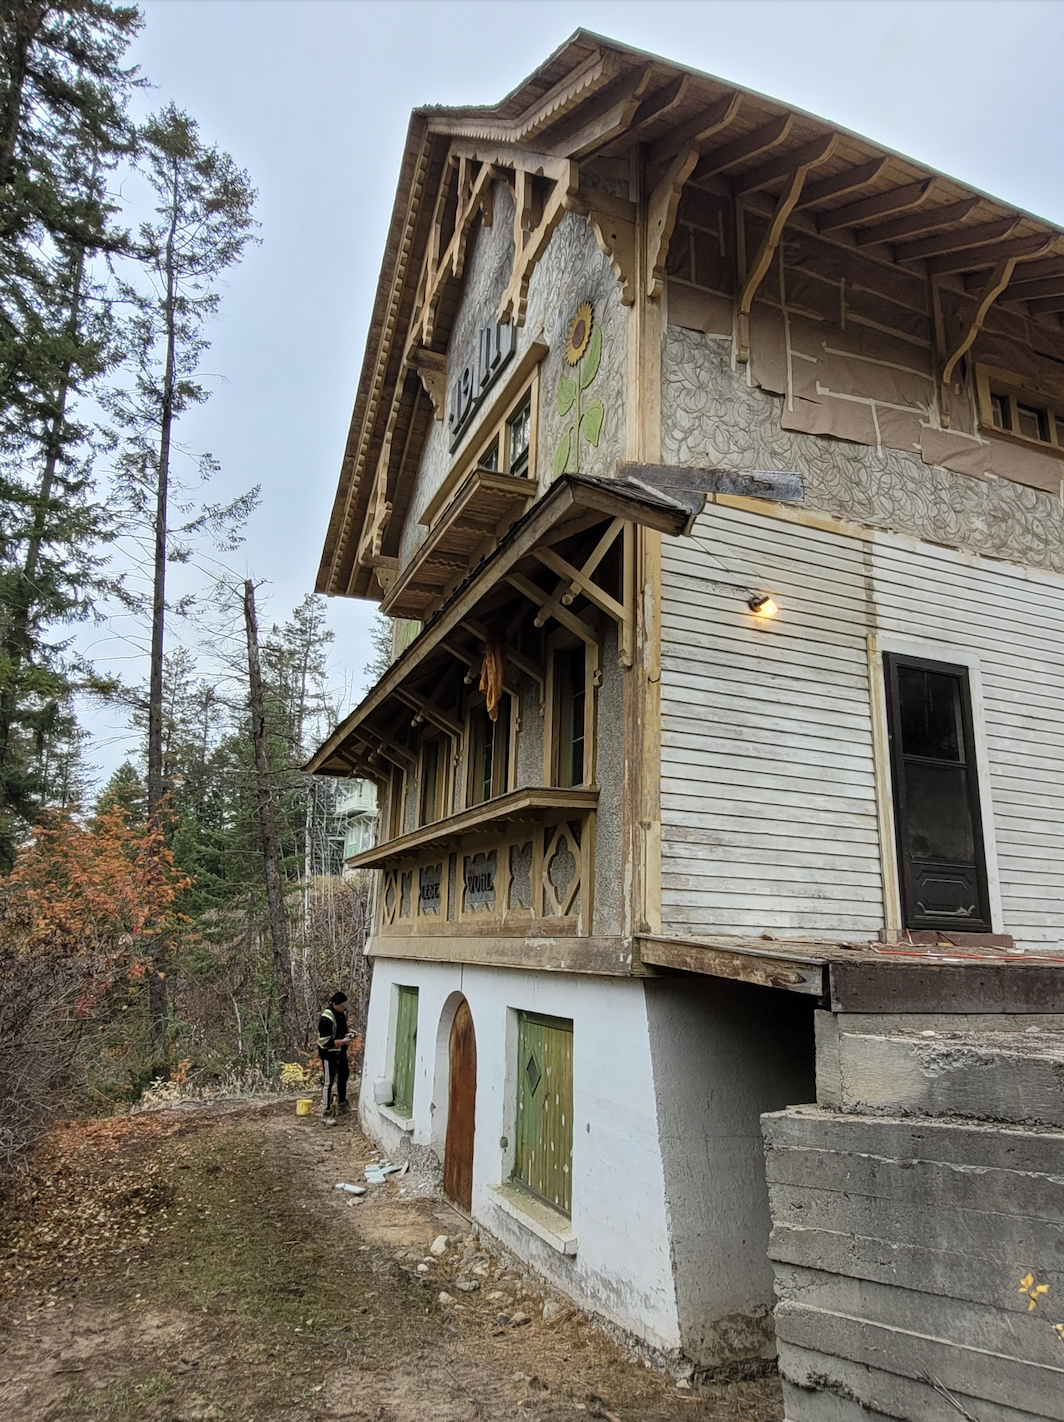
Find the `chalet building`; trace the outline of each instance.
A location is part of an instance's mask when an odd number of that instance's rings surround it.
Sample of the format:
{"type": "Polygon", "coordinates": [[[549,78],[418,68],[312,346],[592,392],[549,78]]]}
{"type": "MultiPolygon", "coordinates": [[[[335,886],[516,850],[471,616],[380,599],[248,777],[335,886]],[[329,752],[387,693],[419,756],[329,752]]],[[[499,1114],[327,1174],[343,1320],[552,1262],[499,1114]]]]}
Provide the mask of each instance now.
{"type": "Polygon", "coordinates": [[[781,102],[580,31],[498,105],[413,112],[318,590],[378,602],[396,628],[394,664],[311,760],[312,771],[372,779],[380,796],[379,842],[348,861],[379,872],[361,1119],[386,1149],[435,1152],[448,1196],[568,1295],[660,1351],[705,1365],[756,1364],[774,1354],[762,1114],[815,1100],[814,1014],[980,1011],[995,968],[963,977],[963,957],[1055,950],[1064,931],[1064,324],[1064,232],[781,102]],[[920,955],[946,946],[962,966],[931,971],[920,955]]]}

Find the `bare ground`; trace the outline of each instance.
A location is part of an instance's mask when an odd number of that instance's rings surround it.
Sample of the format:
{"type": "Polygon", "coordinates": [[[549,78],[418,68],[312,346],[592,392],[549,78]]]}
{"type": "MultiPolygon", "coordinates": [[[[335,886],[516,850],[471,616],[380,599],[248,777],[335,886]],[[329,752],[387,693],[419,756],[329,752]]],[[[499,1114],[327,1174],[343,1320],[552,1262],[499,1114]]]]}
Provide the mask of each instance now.
{"type": "Polygon", "coordinates": [[[337,1181],[359,1182],[373,1150],[351,1117],[329,1132],[314,1118],[297,1119],[289,1101],[172,1110],[60,1127],[39,1150],[29,1173],[11,1188],[0,1213],[0,1415],[8,1422],[193,1422],[193,1418],[230,1422],[362,1422],[476,1422],[515,1417],[537,1422],[596,1417],[612,1422],[777,1422],[783,1414],[775,1379],[682,1386],[622,1349],[491,1243],[472,1235],[467,1221],[441,1201],[414,1197],[408,1178],[392,1177],[357,1203],[334,1188],[337,1181]],[[443,1258],[433,1259],[427,1248],[440,1233],[451,1239],[443,1258]],[[458,1277],[477,1286],[471,1293],[457,1288],[458,1277]]]}

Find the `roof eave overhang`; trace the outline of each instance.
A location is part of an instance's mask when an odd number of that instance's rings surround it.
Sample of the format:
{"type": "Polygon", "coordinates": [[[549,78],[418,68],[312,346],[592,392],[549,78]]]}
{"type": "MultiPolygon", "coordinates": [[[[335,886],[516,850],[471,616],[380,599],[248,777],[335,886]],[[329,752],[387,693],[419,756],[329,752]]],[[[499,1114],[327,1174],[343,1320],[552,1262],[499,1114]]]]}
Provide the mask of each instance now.
{"type": "Polygon", "coordinates": [[[524,517],[515,523],[491,555],[456,588],[433,619],[380,679],[354,711],[337,728],[305,765],[307,773],[349,776],[355,767],[340,754],[364,721],[386,702],[434,649],[474,610],[479,600],[561,523],[581,512],[599,512],[605,518],[622,518],[666,534],[681,535],[690,524],[691,510],[675,500],[620,480],[592,479],[572,475],[561,477],[524,517]]]}

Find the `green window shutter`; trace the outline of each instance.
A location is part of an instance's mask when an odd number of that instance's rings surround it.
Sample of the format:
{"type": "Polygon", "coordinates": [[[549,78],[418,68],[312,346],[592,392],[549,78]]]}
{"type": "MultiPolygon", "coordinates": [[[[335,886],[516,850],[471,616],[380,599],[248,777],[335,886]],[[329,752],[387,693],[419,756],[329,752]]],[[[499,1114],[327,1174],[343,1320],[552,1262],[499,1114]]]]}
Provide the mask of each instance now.
{"type": "Polygon", "coordinates": [[[393,1108],[399,1115],[411,1116],[412,1110],[417,1033],[418,991],[417,987],[399,986],[398,991],[398,1003],[393,1080],[393,1108]]]}
{"type": "Polygon", "coordinates": [[[571,1021],[521,1012],[519,1019],[514,1181],[565,1214],[571,1214],[571,1188],[573,1081],[573,1025],[571,1021]]]}

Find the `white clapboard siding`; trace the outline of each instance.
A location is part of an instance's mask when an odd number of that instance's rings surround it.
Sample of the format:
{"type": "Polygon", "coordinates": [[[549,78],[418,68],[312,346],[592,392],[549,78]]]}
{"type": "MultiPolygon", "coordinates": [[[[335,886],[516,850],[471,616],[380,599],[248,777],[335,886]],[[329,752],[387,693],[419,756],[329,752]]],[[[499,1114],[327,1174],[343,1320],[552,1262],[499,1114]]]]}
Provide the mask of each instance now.
{"type": "Polygon", "coordinates": [[[978,655],[989,782],[980,791],[990,799],[1004,929],[1027,947],[1064,941],[1064,630],[1064,587],[1055,579],[1026,575],[1024,570],[1006,564],[961,557],[944,550],[917,548],[880,536],[873,546],[878,623],[883,634],[926,639],[978,655]]]}
{"type": "Polygon", "coordinates": [[[664,539],[662,606],[662,913],[664,931],[691,934],[771,931],[875,935],[884,922],[867,663],[867,549],[863,542],[718,507],[699,518],[695,539],[664,539]],[[770,590],[784,612],[770,623],[754,623],[741,589],[770,590]]]}
{"type": "Polygon", "coordinates": [[[982,701],[976,708],[987,756],[981,791],[991,813],[990,859],[999,880],[1002,928],[1027,947],[1064,942],[1064,582],[1040,573],[872,531],[860,539],[716,505],[698,520],[695,539],[664,539],[662,607],[662,905],[665,931],[694,934],[760,931],[857,935],[877,933],[884,919],[868,667],[868,635],[893,638],[968,665],[977,658],[982,701]],[[744,589],[770,591],[782,610],[777,618],[760,623],[745,608],[744,589]]]}

